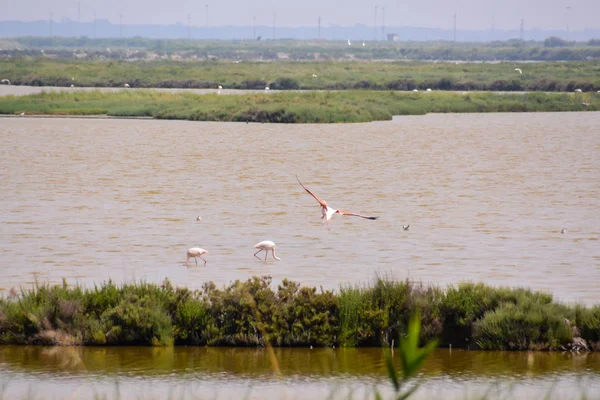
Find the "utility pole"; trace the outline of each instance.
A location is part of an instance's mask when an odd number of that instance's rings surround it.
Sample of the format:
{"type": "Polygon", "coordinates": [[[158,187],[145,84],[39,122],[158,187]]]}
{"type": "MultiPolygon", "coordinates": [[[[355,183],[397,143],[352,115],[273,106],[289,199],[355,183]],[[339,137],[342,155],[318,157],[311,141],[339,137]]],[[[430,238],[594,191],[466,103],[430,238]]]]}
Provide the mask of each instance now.
{"type": "Polygon", "coordinates": [[[374,40],[377,41],[377,11],[378,7],[376,5],[374,8],[374,40]]]}
{"type": "Polygon", "coordinates": [[[454,16],[454,24],[453,37],[453,41],[456,42],[456,33],[457,15],[455,11],[454,16]]]}
{"type": "Polygon", "coordinates": [[[520,28],[520,41],[523,42],[524,40],[524,18],[521,19],[520,28]]]}
{"type": "Polygon", "coordinates": [[[384,41],[386,40],[385,29],[385,7],[382,6],[382,24],[381,28],[382,34],[382,40],[384,41]]]}
{"type": "Polygon", "coordinates": [[[321,35],[321,18],[319,15],[318,20],[318,38],[320,41],[321,35]]]}

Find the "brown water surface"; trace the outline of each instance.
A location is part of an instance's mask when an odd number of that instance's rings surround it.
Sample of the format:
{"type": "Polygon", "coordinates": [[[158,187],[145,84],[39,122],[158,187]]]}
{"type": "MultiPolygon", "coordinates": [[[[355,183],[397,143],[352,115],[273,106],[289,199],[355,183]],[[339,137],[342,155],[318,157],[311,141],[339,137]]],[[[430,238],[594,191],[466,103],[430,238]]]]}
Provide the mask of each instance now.
{"type": "MultiPolygon", "coordinates": [[[[274,349],[281,374],[276,373],[265,349],[181,347],[170,348],[132,347],[52,347],[0,346],[0,383],[4,383],[7,395],[18,396],[29,392],[49,399],[77,393],[77,397],[85,398],[99,393],[111,398],[116,389],[122,398],[161,398],[160,393],[182,393],[173,398],[242,398],[249,394],[251,398],[305,398],[309,396],[323,398],[334,392],[336,398],[347,398],[347,392],[362,393],[358,398],[373,398],[375,386],[384,393],[390,392],[383,350],[379,348],[353,349],[274,349]]],[[[440,349],[427,360],[419,379],[423,384],[416,397],[465,398],[471,394],[490,392],[492,398],[505,397],[510,392],[520,397],[541,398],[550,392],[557,398],[574,398],[584,393],[592,394],[600,388],[600,354],[586,354],[527,352],[475,352],[440,349]]],[[[399,366],[398,354],[394,353],[396,365],[399,366]]]]}
{"type": "Polygon", "coordinates": [[[340,284],[369,282],[377,273],[442,285],[464,281],[482,281],[492,285],[524,286],[551,292],[564,301],[600,302],[600,113],[573,113],[433,115],[395,118],[392,122],[328,125],[280,125],[170,121],[94,120],[6,118],[0,119],[0,220],[3,226],[0,247],[0,289],[5,292],[14,287],[41,282],[97,283],[110,279],[119,282],[137,280],[160,282],[165,278],[196,289],[209,280],[222,284],[256,275],[273,275],[275,283],[286,277],[308,285],[335,289],[340,284]],[[296,173],[309,188],[335,208],[381,217],[375,221],[335,215],[330,232],[321,223],[318,203],[296,183],[296,173]],[[255,243],[266,239],[275,240],[280,261],[264,263],[253,257],[255,243]],[[208,250],[208,265],[183,265],[187,248],[197,245],[208,250]]]}

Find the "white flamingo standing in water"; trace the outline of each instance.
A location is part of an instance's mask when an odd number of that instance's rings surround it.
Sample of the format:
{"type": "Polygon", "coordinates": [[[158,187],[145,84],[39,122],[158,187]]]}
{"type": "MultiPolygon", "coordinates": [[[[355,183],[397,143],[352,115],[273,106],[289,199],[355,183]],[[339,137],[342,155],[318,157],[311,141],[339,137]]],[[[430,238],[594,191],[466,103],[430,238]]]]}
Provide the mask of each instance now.
{"type": "Polygon", "coordinates": [[[204,259],[202,257],[203,254],[207,254],[208,252],[207,250],[197,247],[192,247],[194,248],[190,248],[187,252],[187,257],[185,265],[188,266],[188,262],[190,258],[194,258],[196,265],[198,265],[197,260],[198,257],[204,261],[204,266],[208,262],[204,259]]]}
{"type": "Polygon", "coordinates": [[[265,251],[265,263],[267,260],[267,258],[269,250],[271,250],[274,259],[281,260],[281,259],[276,256],[275,253],[275,248],[276,246],[274,242],[267,240],[257,243],[254,247],[260,250],[253,254],[256,258],[261,259],[256,255],[262,251],[265,251]]]}
{"type": "Polygon", "coordinates": [[[306,191],[318,201],[322,208],[322,214],[321,219],[325,219],[328,225],[328,228],[331,229],[331,219],[333,215],[337,213],[344,216],[355,216],[366,219],[374,220],[378,218],[378,217],[365,216],[360,214],[339,210],[328,207],[326,201],[322,200],[304,186],[299,180],[297,176],[296,177],[299,183],[306,191]]]}

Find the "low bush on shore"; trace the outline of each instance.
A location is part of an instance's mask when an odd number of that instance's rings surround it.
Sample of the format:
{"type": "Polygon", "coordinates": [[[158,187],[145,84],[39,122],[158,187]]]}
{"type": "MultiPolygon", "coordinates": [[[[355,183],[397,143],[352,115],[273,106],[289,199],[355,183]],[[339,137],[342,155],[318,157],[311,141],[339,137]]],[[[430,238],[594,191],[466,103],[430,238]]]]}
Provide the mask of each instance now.
{"type": "Polygon", "coordinates": [[[167,93],[150,90],[124,90],[119,92],[79,91],[56,93],[44,93],[27,96],[10,96],[0,97],[0,114],[77,115],[106,115],[120,117],[148,117],[185,120],[288,123],[334,123],[365,122],[391,120],[393,115],[420,115],[431,113],[527,112],[600,110],[600,93],[537,93],[503,94],[484,92],[406,92],[388,91],[296,92],[261,93],[234,95],[167,93]]]}
{"type": "Polygon", "coordinates": [[[201,290],[193,291],[183,288],[174,288],[167,279],[162,285],[137,283],[118,286],[111,282],[89,289],[66,285],[42,286],[12,294],[0,300],[0,344],[89,345],[173,345],[297,346],[390,346],[406,334],[410,316],[418,312],[421,320],[420,340],[423,344],[437,339],[441,345],[461,348],[499,350],[569,350],[577,338],[580,348],[597,349],[600,342],[600,307],[567,306],[553,301],[551,295],[520,289],[495,288],[481,284],[466,283],[444,289],[379,278],[367,286],[343,286],[336,292],[301,286],[285,279],[274,291],[269,275],[232,283],[219,289],[214,283],[206,283],[201,290]]]}

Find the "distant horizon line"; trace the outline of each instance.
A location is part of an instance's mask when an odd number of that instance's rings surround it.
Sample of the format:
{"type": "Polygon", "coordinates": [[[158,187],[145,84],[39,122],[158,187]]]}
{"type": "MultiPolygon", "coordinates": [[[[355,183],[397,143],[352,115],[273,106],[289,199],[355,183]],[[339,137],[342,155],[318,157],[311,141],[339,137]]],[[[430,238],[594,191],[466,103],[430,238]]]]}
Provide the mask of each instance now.
{"type": "MultiPolygon", "coordinates": [[[[272,29],[274,25],[237,25],[233,24],[225,25],[197,25],[180,22],[172,23],[125,23],[113,22],[106,18],[99,18],[92,20],[79,22],[70,18],[64,18],[60,19],[52,19],[53,24],[63,24],[86,25],[97,23],[105,23],[109,25],[120,26],[150,26],[181,27],[197,29],[236,28],[256,29],[261,28],[272,29]]],[[[596,31],[600,32],[600,28],[564,29],[566,28],[543,28],[533,27],[531,28],[525,28],[523,32],[542,32],[546,31],[571,33],[578,32],[596,31]]],[[[453,31],[454,27],[433,27],[413,25],[385,25],[385,29],[419,29],[449,31],[453,31]]],[[[457,27],[455,31],[482,32],[512,32],[521,30],[517,27],[513,28],[498,28],[494,27],[486,28],[461,28],[457,27]]],[[[328,28],[353,28],[382,29],[381,25],[376,26],[360,23],[356,23],[353,25],[345,25],[337,24],[321,25],[320,29],[328,28]]],[[[19,20],[0,20],[0,24],[5,23],[19,23],[23,24],[48,23],[51,19],[38,19],[29,21],[19,20]]],[[[318,23],[314,25],[299,25],[295,26],[285,25],[275,25],[276,29],[319,29],[318,23]]]]}

